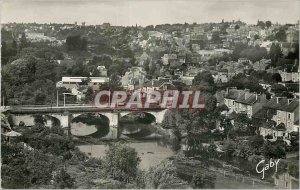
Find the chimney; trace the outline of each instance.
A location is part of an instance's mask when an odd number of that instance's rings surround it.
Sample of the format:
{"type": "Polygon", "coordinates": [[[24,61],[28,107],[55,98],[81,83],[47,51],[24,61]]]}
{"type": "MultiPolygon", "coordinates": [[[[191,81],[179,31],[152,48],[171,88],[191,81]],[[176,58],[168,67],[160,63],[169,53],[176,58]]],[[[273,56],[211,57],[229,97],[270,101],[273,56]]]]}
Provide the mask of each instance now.
{"type": "Polygon", "coordinates": [[[258,98],[258,94],[256,92],[255,95],[256,101],[258,98]]]}
{"type": "Polygon", "coordinates": [[[276,97],[277,103],[278,105],[279,101],[279,97],[276,97]]]}

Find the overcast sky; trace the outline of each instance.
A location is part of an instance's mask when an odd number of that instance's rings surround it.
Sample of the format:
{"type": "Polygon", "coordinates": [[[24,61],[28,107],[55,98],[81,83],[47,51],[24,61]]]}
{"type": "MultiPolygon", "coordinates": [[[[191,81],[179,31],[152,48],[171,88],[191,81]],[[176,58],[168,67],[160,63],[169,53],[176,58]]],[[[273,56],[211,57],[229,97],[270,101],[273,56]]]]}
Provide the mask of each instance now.
{"type": "Polygon", "coordinates": [[[182,23],[186,22],[191,23],[195,22],[199,23],[208,22],[219,22],[224,18],[225,21],[237,20],[239,19],[248,23],[255,23],[259,20],[271,20],[272,22],[287,23],[295,23],[299,18],[300,0],[2,0],[1,19],[1,23],[14,22],[61,23],[73,23],[76,21],[79,23],[84,21],[88,24],[101,24],[106,21],[114,25],[133,25],[137,24],[142,26],[169,23],[182,23]]]}

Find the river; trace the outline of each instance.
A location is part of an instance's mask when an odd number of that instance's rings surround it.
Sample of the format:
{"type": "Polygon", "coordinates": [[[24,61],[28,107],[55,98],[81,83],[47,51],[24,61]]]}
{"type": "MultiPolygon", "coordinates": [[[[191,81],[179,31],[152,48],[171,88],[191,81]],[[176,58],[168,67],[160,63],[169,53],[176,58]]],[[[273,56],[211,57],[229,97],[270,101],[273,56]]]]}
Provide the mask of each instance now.
{"type": "MultiPolygon", "coordinates": [[[[158,164],[163,160],[174,155],[174,152],[169,148],[165,146],[159,145],[161,144],[155,141],[147,141],[145,142],[129,142],[128,145],[136,150],[136,151],[141,159],[140,168],[144,170],[148,170],[151,166],[154,166],[158,164]]],[[[109,147],[105,145],[78,145],[79,149],[84,152],[94,157],[103,158],[105,155],[105,150],[109,147]]]]}
{"type": "MultiPolygon", "coordinates": [[[[163,160],[171,157],[175,155],[170,146],[166,146],[171,142],[165,142],[167,138],[162,138],[155,127],[151,126],[153,121],[143,122],[121,120],[119,128],[120,139],[126,140],[129,146],[135,149],[141,159],[139,167],[143,170],[149,170],[150,167],[158,165],[163,160]]],[[[234,172],[224,173],[223,167],[219,169],[215,171],[210,171],[215,176],[215,180],[211,183],[214,185],[210,188],[249,188],[260,188],[267,189],[274,188],[274,180],[270,175],[268,181],[259,181],[259,176],[253,176],[249,178],[246,174],[237,174],[234,172]]],[[[71,130],[72,134],[80,138],[81,137],[87,136],[95,140],[97,139],[101,141],[100,139],[107,134],[109,130],[107,122],[102,118],[100,123],[98,118],[91,119],[90,116],[79,118],[73,122],[71,130]]],[[[96,144],[91,143],[77,146],[83,152],[93,157],[102,158],[105,156],[105,150],[109,148],[104,144],[98,144],[100,141],[95,141],[96,144]]],[[[206,172],[200,167],[190,166],[185,163],[183,163],[178,171],[180,172],[185,171],[187,175],[182,178],[189,181],[197,171],[198,169],[206,172]]],[[[283,177],[280,175],[276,181],[277,188],[285,188],[295,183],[294,179],[283,177]]],[[[239,166],[246,171],[250,170],[247,164],[243,160],[239,166]]],[[[299,187],[299,184],[296,180],[296,187],[299,187]]],[[[85,143],[90,143],[86,141],[85,143]]]]}

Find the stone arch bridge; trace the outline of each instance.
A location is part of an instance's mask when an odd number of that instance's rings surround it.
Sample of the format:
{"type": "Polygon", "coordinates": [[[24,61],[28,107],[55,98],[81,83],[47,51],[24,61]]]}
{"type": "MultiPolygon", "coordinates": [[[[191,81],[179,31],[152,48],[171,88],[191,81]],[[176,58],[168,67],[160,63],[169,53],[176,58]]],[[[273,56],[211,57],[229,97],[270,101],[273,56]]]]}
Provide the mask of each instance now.
{"type": "Polygon", "coordinates": [[[158,108],[136,109],[131,109],[119,108],[115,109],[107,108],[100,108],[89,106],[75,106],[57,107],[35,106],[16,106],[12,107],[9,107],[5,112],[10,114],[14,125],[18,125],[22,121],[27,126],[33,126],[35,122],[35,115],[41,115],[45,116],[46,120],[46,126],[52,126],[53,122],[58,121],[62,128],[70,129],[71,120],[85,113],[92,113],[102,115],[108,119],[109,123],[109,133],[103,138],[112,139],[117,138],[118,134],[119,119],[124,116],[132,113],[141,112],[150,114],[154,116],[157,124],[159,124],[162,122],[167,109],[158,108]]]}

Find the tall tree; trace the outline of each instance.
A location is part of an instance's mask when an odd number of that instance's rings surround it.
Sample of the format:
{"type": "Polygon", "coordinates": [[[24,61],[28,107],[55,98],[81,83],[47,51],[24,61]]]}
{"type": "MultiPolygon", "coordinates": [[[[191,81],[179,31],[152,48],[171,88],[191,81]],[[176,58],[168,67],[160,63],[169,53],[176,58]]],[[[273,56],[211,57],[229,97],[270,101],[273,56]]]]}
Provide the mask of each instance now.
{"type": "Polygon", "coordinates": [[[108,175],[109,175],[114,179],[118,180],[122,182],[126,182],[126,183],[134,181],[136,179],[138,170],[138,166],[140,162],[140,158],[138,156],[136,151],[132,148],[125,144],[119,143],[114,143],[109,145],[109,149],[106,152],[106,154],[104,158],[104,163],[105,169],[108,175]]]}
{"type": "Polygon", "coordinates": [[[269,55],[269,56],[271,60],[271,64],[274,66],[276,66],[276,64],[279,58],[282,57],[283,53],[282,55],[282,51],[280,45],[278,44],[273,43],[270,48],[269,55]]]}

